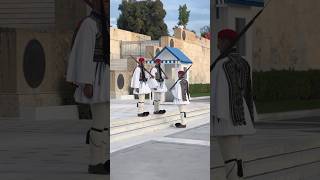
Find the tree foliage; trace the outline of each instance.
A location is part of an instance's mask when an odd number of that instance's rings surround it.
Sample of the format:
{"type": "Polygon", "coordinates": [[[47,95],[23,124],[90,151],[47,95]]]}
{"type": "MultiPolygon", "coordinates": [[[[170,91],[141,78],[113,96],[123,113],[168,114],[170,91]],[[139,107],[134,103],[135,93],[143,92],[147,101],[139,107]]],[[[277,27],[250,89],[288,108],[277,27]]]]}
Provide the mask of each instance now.
{"type": "Polygon", "coordinates": [[[180,4],[179,8],[179,12],[178,25],[180,25],[184,26],[185,30],[186,28],[186,27],[189,21],[190,13],[191,12],[189,9],[189,12],[187,6],[185,3],[182,7],[180,4]]]}
{"type": "Polygon", "coordinates": [[[122,4],[119,5],[120,15],[117,20],[117,24],[118,28],[134,32],[143,34],[148,35],[152,37],[152,39],[158,39],[162,36],[168,35],[168,31],[167,26],[164,21],[166,15],[166,11],[164,10],[162,2],[159,0],[154,1],[148,0],[146,1],[138,1],[134,2],[122,1],[122,4]]]}

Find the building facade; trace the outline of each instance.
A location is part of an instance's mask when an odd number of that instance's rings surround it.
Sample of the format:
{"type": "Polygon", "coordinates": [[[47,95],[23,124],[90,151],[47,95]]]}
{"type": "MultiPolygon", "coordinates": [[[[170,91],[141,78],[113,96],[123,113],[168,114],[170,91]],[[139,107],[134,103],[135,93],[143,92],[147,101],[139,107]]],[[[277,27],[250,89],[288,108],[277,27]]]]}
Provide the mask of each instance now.
{"type": "Polygon", "coordinates": [[[254,66],[256,70],[267,71],[272,69],[276,69],[280,70],[285,69],[297,70],[320,69],[320,65],[319,61],[320,57],[320,52],[318,46],[320,39],[319,33],[320,31],[320,25],[317,21],[317,19],[320,15],[319,6],[320,8],[320,2],[316,0],[302,1],[280,0],[282,1],[271,1],[268,6],[255,23],[255,30],[253,31],[254,41],[253,52],[254,66]]]}
{"type": "MultiPolygon", "coordinates": [[[[254,71],[268,71],[273,69],[280,70],[297,70],[320,69],[320,63],[317,62],[320,57],[320,52],[317,47],[319,40],[318,32],[320,31],[320,24],[316,23],[316,19],[320,14],[319,10],[320,2],[316,0],[311,0],[307,2],[301,1],[281,0],[283,1],[266,1],[268,5],[263,12],[240,41],[238,45],[240,52],[252,65],[254,71]]],[[[232,28],[238,31],[244,27],[257,13],[264,5],[264,0],[216,0],[217,4],[215,8],[216,12],[216,29],[228,28],[232,28]]]]}
{"type": "MultiPolygon", "coordinates": [[[[178,28],[174,30],[174,36],[163,36],[158,40],[152,41],[150,36],[135,33],[115,28],[111,28],[111,71],[112,77],[111,82],[111,97],[116,98],[132,94],[130,86],[130,79],[133,71],[136,66],[136,64],[132,57],[144,56],[149,60],[152,58],[165,47],[172,47],[180,49],[180,50],[193,61],[193,65],[189,73],[189,80],[191,84],[210,84],[210,74],[209,70],[210,64],[210,40],[198,37],[192,32],[178,28]]],[[[171,75],[175,76],[175,72],[167,72],[169,77],[171,75]]],[[[151,68],[152,65],[147,65],[147,68],[151,68]]],[[[171,78],[175,80],[175,77],[171,78]]]]}
{"type": "Polygon", "coordinates": [[[73,31],[80,20],[88,14],[88,8],[83,1],[75,0],[0,0],[0,60],[0,117],[11,118],[29,119],[34,117],[38,107],[56,106],[70,104],[72,100],[72,88],[65,80],[65,71],[70,50],[71,42],[73,31]]]}

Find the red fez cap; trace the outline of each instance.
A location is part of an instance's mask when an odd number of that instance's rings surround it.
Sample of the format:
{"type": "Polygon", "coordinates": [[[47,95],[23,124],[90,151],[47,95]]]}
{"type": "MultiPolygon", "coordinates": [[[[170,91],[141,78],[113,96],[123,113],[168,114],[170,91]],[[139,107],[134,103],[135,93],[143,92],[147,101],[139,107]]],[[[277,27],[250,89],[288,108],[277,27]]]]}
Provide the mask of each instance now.
{"type": "Polygon", "coordinates": [[[155,62],[157,64],[161,64],[161,60],[160,59],[156,59],[155,62]]]}
{"type": "Polygon", "coordinates": [[[183,71],[178,71],[178,75],[184,75],[186,73],[183,71]]]}
{"type": "Polygon", "coordinates": [[[221,39],[228,39],[232,41],[235,40],[238,34],[234,30],[230,29],[225,29],[221,30],[218,34],[218,38],[221,39]]]}
{"type": "Polygon", "coordinates": [[[139,60],[140,63],[142,63],[146,60],[142,57],[140,57],[139,60]]]}

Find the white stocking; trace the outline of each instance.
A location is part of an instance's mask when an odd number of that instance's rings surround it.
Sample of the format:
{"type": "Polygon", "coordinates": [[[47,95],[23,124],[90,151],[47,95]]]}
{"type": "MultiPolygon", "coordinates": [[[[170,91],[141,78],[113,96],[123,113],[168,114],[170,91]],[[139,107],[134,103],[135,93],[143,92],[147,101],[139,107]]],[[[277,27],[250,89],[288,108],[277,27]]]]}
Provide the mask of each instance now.
{"type": "Polygon", "coordinates": [[[106,112],[110,111],[107,109],[108,107],[106,103],[99,103],[97,104],[92,104],[91,107],[93,122],[92,127],[90,131],[90,161],[90,165],[96,165],[101,163],[105,163],[105,162],[107,147],[109,144],[109,138],[106,138],[109,136],[104,129],[108,126],[107,123],[109,119],[108,113],[106,112]]]}
{"type": "Polygon", "coordinates": [[[241,136],[226,136],[222,137],[218,137],[218,142],[222,156],[225,162],[225,166],[226,176],[227,180],[242,180],[243,178],[244,177],[239,177],[238,172],[239,174],[238,168],[241,168],[242,164],[240,163],[241,157],[241,144],[240,142],[241,136]]]}

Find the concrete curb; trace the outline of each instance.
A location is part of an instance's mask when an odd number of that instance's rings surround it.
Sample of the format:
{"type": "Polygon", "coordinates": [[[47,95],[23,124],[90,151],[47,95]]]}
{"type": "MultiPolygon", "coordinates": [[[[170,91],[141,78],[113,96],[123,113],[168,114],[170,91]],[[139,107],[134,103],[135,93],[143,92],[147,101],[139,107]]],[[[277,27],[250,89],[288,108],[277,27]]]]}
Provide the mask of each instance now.
{"type": "Polygon", "coordinates": [[[274,113],[258,114],[258,120],[256,121],[260,121],[283,120],[296,119],[310,117],[320,117],[320,109],[315,109],[311,110],[306,110],[296,111],[284,112],[274,113]]]}
{"type": "Polygon", "coordinates": [[[200,97],[191,97],[191,101],[194,100],[199,100],[206,99],[210,99],[210,96],[204,96],[200,97]]]}

